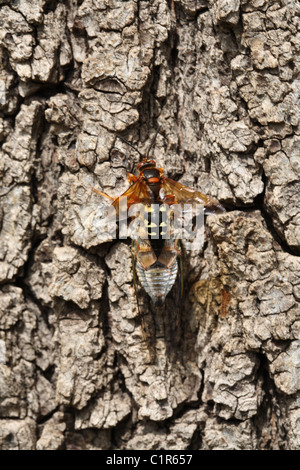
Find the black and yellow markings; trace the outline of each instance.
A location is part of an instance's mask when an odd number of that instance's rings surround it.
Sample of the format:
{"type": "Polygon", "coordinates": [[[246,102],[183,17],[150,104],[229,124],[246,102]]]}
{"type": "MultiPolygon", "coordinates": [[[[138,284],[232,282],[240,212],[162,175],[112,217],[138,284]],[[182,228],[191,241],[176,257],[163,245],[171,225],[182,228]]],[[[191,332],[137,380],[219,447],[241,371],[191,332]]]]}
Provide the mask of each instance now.
{"type": "Polygon", "coordinates": [[[155,222],[148,223],[148,220],[146,219],[144,219],[144,224],[148,227],[157,227],[157,224],[153,223],[155,222]]]}
{"type": "Polygon", "coordinates": [[[169,228],[169,224],[165,222],[167,215],[167,209],[166,205],[161,205],[159,210],[160,210],[161,213],[159,217],[163,219],[161,223],[160,222],[160,227],[163,229],[160,231],[160,235],[163,236],[164,236],[170,233],[169,232],[168,230],[162,230],[165,228],[169,228]]]}
{"type": "Polygon", "coordinates": [[[149,228],[148,229],[148,236],[153,237],[157,236],[157,234],[155,230],[151,230],[154,229],[157,227],[157,224],[151,221],[152,222],[147,221],[149,220],[145,218],[144,221],[145,227],[149,228]]]}
{"type": "Polygon", "coordinates": [[[165,229],[169,226],[164,219],[166,219],[166,216],[162,214],[167,212],[167,208],[163,205],[159,205],[153,204],[155,205],[149,205],[145,206],[146,214],[145,212],[144,222],[145,228],[149,229],[147,230],[148,237],[156,238],[158,239],[164,236],[168,233],[165,229]],[[159,236],[156,230],[159,225],[159,236]],[[157,211],[159,207],[159,212],[157,211]]]}
{"type": "MultiPolygon", "coordinates": [[[[161,227],[163,228],[168,226],[168,225],[167,223],[163,221],[163,222],[160,223],[160,227],[161,227]]],[[[160,235],[166,235],[167,233],[167,231],[165,230],[161,230],[160,235]]]]}

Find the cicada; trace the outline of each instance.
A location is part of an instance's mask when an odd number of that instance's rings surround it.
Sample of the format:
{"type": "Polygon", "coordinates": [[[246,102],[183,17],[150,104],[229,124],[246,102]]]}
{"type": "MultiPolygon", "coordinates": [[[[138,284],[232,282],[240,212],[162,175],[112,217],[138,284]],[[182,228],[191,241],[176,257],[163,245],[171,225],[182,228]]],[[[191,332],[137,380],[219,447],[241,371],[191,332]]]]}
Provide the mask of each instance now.
{"type": "Polygon", "coordinates": [[[94,188],[95,192],[113,201],[112,205],[118,215],[120,206],[124,201],[133,221],[129,235],[132,240],[133,268],[141,285],[152,300],[155,306],[160,306],[164,304],[167,295],[171,290],[178,275],[181,249],[178,225],[179,212],[184,205],[200,205],[205,213],[221,213],[225,211],[219,201],[196,190],[188,187],[165,176],[163,169],[157,167],[155,161],[149,158],[150,151],[157,135],[158,129],[145,156],[129,142],[120,136],[119,137],[137,151],[141,156],[141,160],[137,166],[138,175],[128,174],[130,186],[120,197],[113,198],[105,193],[94,188]]]}

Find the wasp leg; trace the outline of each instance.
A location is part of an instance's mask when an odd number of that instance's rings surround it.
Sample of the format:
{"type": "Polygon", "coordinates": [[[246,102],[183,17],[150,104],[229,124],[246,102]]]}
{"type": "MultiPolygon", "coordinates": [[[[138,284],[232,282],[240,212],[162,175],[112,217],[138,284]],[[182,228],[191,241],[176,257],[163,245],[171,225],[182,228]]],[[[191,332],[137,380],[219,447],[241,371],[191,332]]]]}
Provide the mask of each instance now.
{"type": "Polygon", "coordinates": [[[127,177],[130,184],[131,184],[137,181],[138,179],[139,178],[134,175],[130,173],[127,173],[127,177]]]}
{"type": "Polygon", "coordinates": [[[93,187],[92,190],[98,194],[107,198],[113,201],[116,199],[108,195],[104,192],[100,191],[97,189],[93,187]]]}

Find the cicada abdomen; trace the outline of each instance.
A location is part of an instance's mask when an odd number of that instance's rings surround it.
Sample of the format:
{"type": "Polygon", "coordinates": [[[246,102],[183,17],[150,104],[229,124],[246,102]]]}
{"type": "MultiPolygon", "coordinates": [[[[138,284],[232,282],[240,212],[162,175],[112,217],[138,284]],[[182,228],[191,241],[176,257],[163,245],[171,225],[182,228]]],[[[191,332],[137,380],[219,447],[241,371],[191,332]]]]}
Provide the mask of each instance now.
{"type": "Polygon", "coordinates": [[[176,231],[174,224],[174,214],[171,207],[165,204],[160,203],[142,206],[144,208],[136,219],[130,234],[133,241],[132,245],[134,260],[134,268],[137,274],[140,284],[153,301],[154,305],[159,306],[163,305],[166,297],[172,288],[177,277],[178,269],[178,257],[181,253],[176,231]]]}
{"type": "Polygon", "coordinates": [[[154,266],[147,270],[138,262],[136,264],[136,269],[138,276],[140,282],[145,291],[150,297],[153,301],[154,305],[159,306],[163,305],[166,297],[172,288],[175,282],[177,276],[178,268],[177,259],[169,268],[158,265],[154,266]]]}

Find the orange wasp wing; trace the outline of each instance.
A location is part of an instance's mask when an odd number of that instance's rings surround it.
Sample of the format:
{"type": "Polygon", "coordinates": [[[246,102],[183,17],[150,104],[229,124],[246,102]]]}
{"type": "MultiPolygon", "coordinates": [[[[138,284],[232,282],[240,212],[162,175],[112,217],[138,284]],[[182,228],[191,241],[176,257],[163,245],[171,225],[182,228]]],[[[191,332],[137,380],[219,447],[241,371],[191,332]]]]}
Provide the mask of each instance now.
{"type": "Polygon", "coordinates": [[[176,204],[197,203],[203,205],[207,214],[221,213],[225,211],[224,207],[219,203],[219,201],[198,191],[188,187],[167,177],[163,177],[163,182],[162,187],[166,195],[174,195],[176,204]]]}
{"type": "MultiPolygon", "coordinates": [[[[115,209],[117,217],[119,215],[119,211],[122,206],[125,202],[128,210],[132,205],[140,203],[146,203],[149,198],[149,192],[147,186],[142,179],[138,178],[123,194],[118,197],[114,198],[110,196],[105,193],[94,188],[93,189],[96,193],[109,199],[113,201],[112,205],[115,209]]],[[[127,215],[124,216],[127,218],[127,215]]]]}
{"type": "Polygon", "coordinates": [[[149,199],[149,192],[146,184],[141,179],[137,179],[124,193],[115,199],[112,205],[113,205],[118,212],[118,209],[120,204],[127,199],[127,208],[129,209],[133,204],[144,203],[149,199]]]}

